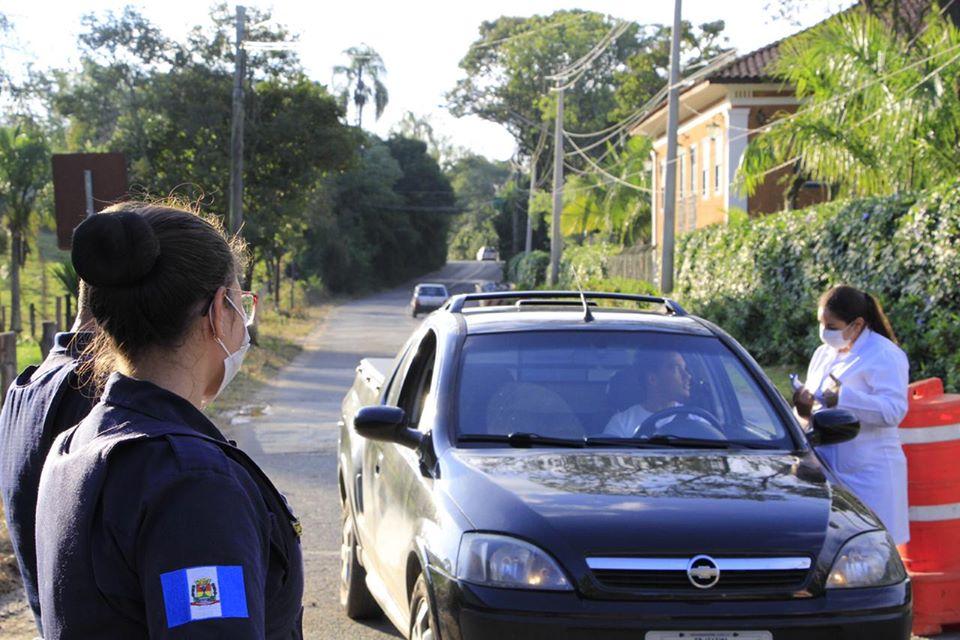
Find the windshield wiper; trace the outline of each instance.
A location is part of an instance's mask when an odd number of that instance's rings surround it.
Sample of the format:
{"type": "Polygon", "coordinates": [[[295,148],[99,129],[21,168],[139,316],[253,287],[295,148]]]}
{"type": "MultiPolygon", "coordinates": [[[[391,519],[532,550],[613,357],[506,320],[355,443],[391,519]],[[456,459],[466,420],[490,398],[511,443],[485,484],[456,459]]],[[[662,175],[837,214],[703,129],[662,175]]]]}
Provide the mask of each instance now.
{"type": "Polygon", "coordinates": [[[737,448],[741,448],[761,450],[790,450],[792,447],[785,447],[781,445],[759,442],[736,440],[732,440],[727,443],[737,448]]]}
{"type": "Polygon", "coordinates": [[[637,439],[636,442],[654,445],[659,445],[680,448],[705,448],[726,449],[731,448],[731,443],[724,440],[720,440],[700,438],[691,438],[665,434],[661,434],[637,439]]]}
{"type": "Polygon", "coordinates": [[[508,435],[486,434],[464,434],[459,436],[458,442],[478,442],[505,443],[512,447],[519,448],[528,448],[536,446],[546,446],[576,448],[582,448],[587,445],[585,439],[573,439],[544,436],[536,433],[522,432],[515,432],[508,435]]]}
{"type": "Polygon", "coordinates": [[[588,446],[635,447],[633,448],[660,448],[660,445],[649,443],[644,440],[640,440],[631,438],[607,436],[589,436],[585,438],[585,444],[588,446]]]}

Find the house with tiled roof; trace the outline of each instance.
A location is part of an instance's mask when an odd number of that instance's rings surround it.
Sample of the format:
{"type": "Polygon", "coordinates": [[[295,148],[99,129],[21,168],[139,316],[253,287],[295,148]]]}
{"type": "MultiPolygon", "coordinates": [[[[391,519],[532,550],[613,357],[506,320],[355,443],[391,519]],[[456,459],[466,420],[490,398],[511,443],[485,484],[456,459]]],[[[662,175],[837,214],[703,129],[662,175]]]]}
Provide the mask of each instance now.
{"type": "MultiPolygon", "coordinates": [[[[772,75],[773,64],[778,58],[781,40],[742,55],[729,54],[681,81],[678,134],[676,232],[680,234],[711,224],[727,222],[732,211],[741,210],[752,216],[780,211],[786,208],[799,208],[827,200],[830,196],[829,186],[804,180],[794,174],[794,167],[785,167],[769,174],[759,189],[751,196],[740,193],[734,184],[737,168],[748,143],[761,127],[782,114],[795,112],[800,104],[793,88],[772,75]]],[[[653,141],[651,156],[652,245],[660,245],[662,234],[667,138],[667,105],[665,91],[652,101],[645,117],[633,130],[633,135],[645,135],[653,141]]],[[[935,0],[899,0],[895,28],[909,28],[919,26],[931,7],[941,7],[956,21],[960,20],[960,2],[947,1],[943,7],[935,0]]]]}

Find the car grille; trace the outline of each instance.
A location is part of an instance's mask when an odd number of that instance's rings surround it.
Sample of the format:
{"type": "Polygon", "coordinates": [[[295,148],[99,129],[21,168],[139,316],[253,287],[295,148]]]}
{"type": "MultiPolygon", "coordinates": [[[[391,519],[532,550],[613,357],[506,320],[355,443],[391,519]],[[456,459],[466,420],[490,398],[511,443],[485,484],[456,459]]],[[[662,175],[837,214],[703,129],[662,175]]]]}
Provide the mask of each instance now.
{"type": "Polygon", "coordinates": [[[705,595],[709,592],[740,592],[782,590],[796,590],[802,587],[810,570],[810,558],[714,558],[719,570],[719,578],[713,586],[706,588],[696,587],[686,573],[690,558],[589,558],[588,563],[597,582],[604,588],[623,591],[644,591],[697,592],[705,595]]]}

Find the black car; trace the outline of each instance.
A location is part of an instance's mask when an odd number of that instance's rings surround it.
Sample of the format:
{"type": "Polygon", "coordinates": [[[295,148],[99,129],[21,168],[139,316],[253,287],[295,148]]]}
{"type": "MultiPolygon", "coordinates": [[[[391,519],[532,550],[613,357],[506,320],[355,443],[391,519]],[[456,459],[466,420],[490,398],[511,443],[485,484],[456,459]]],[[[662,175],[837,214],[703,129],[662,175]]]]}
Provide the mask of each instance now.
{"type": "Polygon", "coordinates": [[[339,477],[343,508],[341,599],[349,616],[359,618],[383,612],[408,638],[561,640],[612,639],[680,640],[907,639],[911,628],[911,586],[894,545],[878,519],[823,464],[812,446],[854,438],[859,428],[854,415],[837,409],[818,412],[808,433],[795,420],[788,405],[747,352],[717,326],[685,313],[673,300],[646,296],[560,292],[502,292],[456,296],[423,324],[393,362],[365,360],[344,403],[339,446],[339,477]],[[478,302],[495,298],[504,304],[480,307],[478,302]]]}

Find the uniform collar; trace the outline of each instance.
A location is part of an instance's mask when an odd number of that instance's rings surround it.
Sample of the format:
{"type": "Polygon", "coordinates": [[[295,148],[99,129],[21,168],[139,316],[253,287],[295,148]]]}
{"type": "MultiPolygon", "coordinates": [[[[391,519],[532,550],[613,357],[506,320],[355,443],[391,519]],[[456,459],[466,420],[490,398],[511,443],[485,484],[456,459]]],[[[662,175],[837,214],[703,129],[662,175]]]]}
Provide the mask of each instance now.
{"type": "Polygon", "coordinates": [[[869,327],[864,327],[861,333],[853,344],[849,352],[850,357],[851,356],[859,355],[866,347],[868,342],[870,342],[873,333],[869,327]]]}
{"type": "Polygon", "coordinates": [[[115,371],[109,378],[101,400],[103,403],[116,406],[151,417],[157,420],[188,426],[201,434],[224,442],[228,442],[218,428],[196,407],[184,398],[152,383],[126,376],[115,371]]]}
{"type": "Polygon", "coordinates": [[[55,335],[51,353],[61,355],[65,355],[73,359],[77,359],[90,343],[94,336],[94,332],[84,331],[78,332],[60,332],[55,335]]]}

